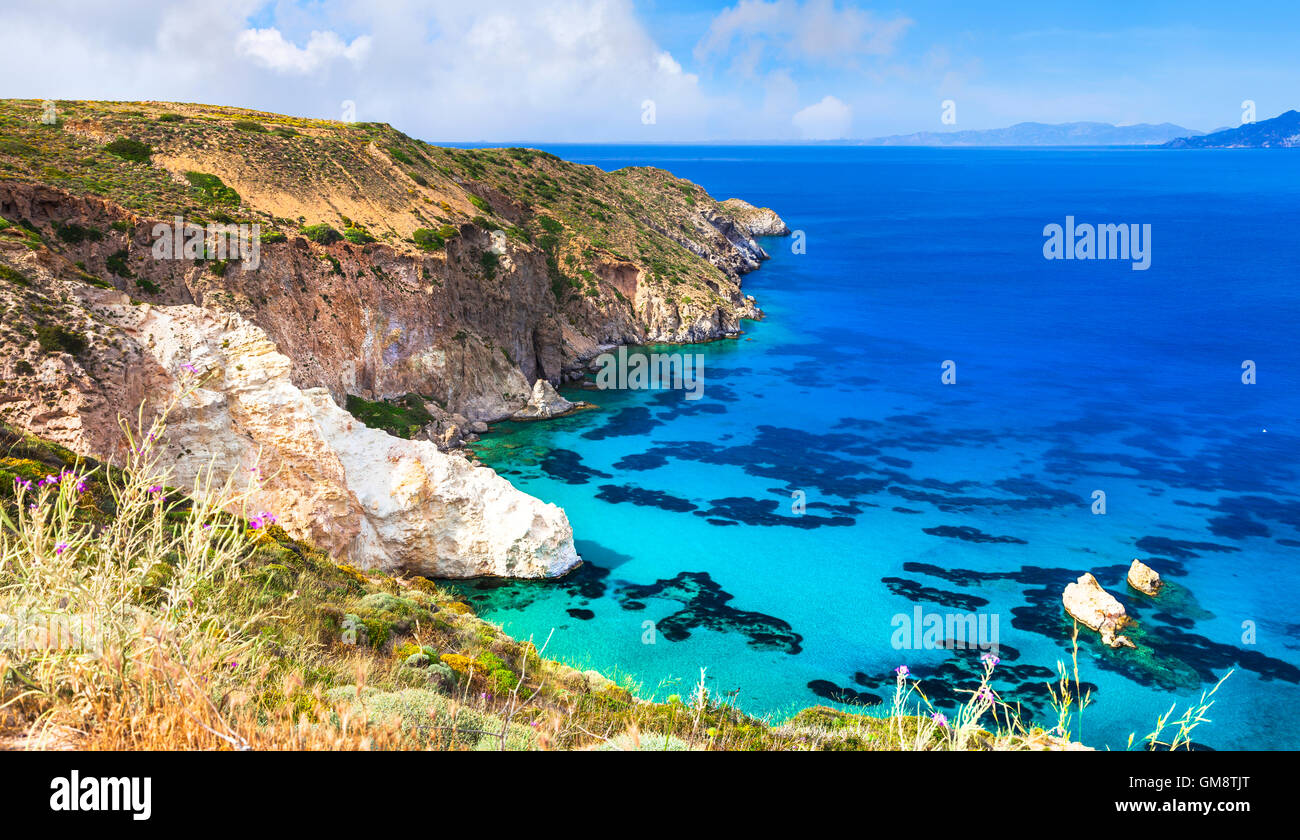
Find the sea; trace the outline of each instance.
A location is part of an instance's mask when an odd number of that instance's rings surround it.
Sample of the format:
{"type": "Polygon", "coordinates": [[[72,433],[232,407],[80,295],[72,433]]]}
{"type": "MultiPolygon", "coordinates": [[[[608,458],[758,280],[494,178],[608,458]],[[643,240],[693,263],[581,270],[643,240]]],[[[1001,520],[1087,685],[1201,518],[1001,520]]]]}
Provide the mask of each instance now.
{"type": "Polygon", "coordinates": [[[920,684],[908,701],[922,713],[953,714],[992,666],[992,688],[1030,724],[1057,725],[1053,696],[1063,671],[1088,697],[1069,719],[1071,735],[1101,749],[1139,749],[1158,722],[1210,704],[1184,738],[1204,749],[1297,749],[1300,733],[1288,718],[1300,704],[1300,237],[1300,154],[1284,150],[1020,149],[549,145],[560,157],[609,169],[655,165],[701,185],[715,198],[737,197],[780,213],[794,234],[759,240],[771,258],[742,281],[766,314],[733,340],[632,351],[699,354],[701,388],[596,389],[590,381],[561,390],[598,408],[547,422],[497,424],[474,449],[518,488],[567,510],[584,565],[562,581],[466,581],[457,585],[479,614],[574,666],[597,669],[657,700],[698,691],[775,722],[815,704],[878,715],[892,703],[900,665],[920,684]],[[1109,649],[1086,627],[1077,634],[1061,603],[1064,587],[1089,572],[1126,607],[1135,649],[1109,649]],[[1140,236],[1145,259],[1047,259],[1050,226],[1119,225],[1140,236]],[[1124,577],[1135,557],[1167,581],[1156,598],[1131,590],[1124,577]]]}

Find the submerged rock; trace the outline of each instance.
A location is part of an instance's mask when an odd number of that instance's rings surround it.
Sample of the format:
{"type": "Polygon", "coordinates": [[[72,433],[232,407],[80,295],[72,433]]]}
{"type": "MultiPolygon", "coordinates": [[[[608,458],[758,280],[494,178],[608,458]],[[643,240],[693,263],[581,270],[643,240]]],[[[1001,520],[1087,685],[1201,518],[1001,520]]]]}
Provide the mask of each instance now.
{"type": "Polygon", "coordinates": [[[1127,575],[1128,584],[1139,591],[1152,596],[1157,595],[1163,585],[1163,581],[1158,573],[1148,566],[1135,558],[1132,562],[1127,575]]]}
{"type": "Polygon", "coordinates": [[[1103,642],[1111,647],[1137,647],[1128,637],[1118,633],[1130,620],[1123,605],[1112,595],[1104,590],[1091,573],[1083,573],[1077,581],[1066,586],[1063,595],[1063,603],[1067,612],[1082,624],[1100,633],[1103,642]]]}

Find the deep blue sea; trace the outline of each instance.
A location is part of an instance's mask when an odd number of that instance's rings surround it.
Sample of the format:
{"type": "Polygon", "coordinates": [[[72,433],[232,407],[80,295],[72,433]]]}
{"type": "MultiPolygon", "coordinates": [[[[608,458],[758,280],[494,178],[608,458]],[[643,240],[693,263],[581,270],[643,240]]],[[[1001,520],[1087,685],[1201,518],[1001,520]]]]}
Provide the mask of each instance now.
{"type": "Polygon", "coordinates": [[[481,457],[520,488],[567,510],[586,566],[562,582],[473,582],[463,587],[483,616],[572,663],[634,678],[647,696],[688,695],[704,667],[708,686],[750,712],[780,718],[810,704],[866,705],[892,696],[893,668],[907,664],[937,706],[952,708],[975,683],[980,650],[900,647],[895,616],[974,614],[996,622],[1001,658],[994,686],[1036,720],[1053,723],[1044,686],[1072,650],[1061,590],[1083,572],[1092,572],[1134,615],[1137,651],[1105,649],[1087,629],[1081,633],[1080,676],[1093,690],[1080,735],[1091,745],[1121,750],[1176,702],[1179,713],[1232,669],[1193,741],[1212,748],[1300,748],[1291,715],[1300,704],[1300,427],[1300,239],[1300,154],[1278,151],[872,149],[868,148],[551,146],[562,157],[607,168],[652,164],[699,183],[718,199],[735,196],[776,210],[806,241],[806,253],[792,253],[790,237],[761,240],[772,259],[743,281],[767,314],[739,339],[686,348],[705,357],[703,398],[689,402],[681,391],[568,391],[600,408],[547,423],[497,425],[478,448],[481,457]],[[1042,228],[1070,215],[1079,222],[1151,224],[1151,268],[1134,272],[1127,261],[1047,261],[1042,228]],[[1123,574],[1136,556],[1163,574],[1169,586],[1154,600],[1127,588],[1123,574]],[[1256,384],[1242,383],[1244,361],[1255,362],[1256,384]],[[942,383],[943,362],[955,362],[956,383],[942,383]],[[1105,493],[1105,514],[1093,512],[1097,490],[1105,493]]]}

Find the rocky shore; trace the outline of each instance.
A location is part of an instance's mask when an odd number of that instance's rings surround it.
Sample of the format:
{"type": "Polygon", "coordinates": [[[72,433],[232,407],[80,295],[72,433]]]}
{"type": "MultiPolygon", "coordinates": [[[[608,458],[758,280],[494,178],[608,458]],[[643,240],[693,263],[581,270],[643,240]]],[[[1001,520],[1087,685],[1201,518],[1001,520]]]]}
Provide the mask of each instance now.
{"type": "Polygon", "coordinates": [[[734,199],[718,203],[697,186],[655,169],[635,168],[609,173],[527,149],[465,151],[428,146],[380,124],[345,124],[178,103],[79,103],[58,127],[41,126],[38,102],[0,101],[0,304],[6,313],[0,340],[0,420],[88,456],[120,459],[125,445],[117,419],[155,411],[178,393],[187,392],[170,423],[168,444],[178,480],[185,481],[215,459],[219,469],[261,470],[257,503],[275,512],[287,531],[359,566],[443,577],[559,575],[579,562],[565,513],[516,490],[490,470],[448,452],[500,419],[547,419],[578,409],[553,389],[608,345],[710,340],[739,334],[741,320],[762,314],[739,280],[768,256],[753,238],[789,232],[776,213],[734,199]],[[180,217],[194,225],[257,224],[257,259],[158,259],[155,232],[180,217]]]}

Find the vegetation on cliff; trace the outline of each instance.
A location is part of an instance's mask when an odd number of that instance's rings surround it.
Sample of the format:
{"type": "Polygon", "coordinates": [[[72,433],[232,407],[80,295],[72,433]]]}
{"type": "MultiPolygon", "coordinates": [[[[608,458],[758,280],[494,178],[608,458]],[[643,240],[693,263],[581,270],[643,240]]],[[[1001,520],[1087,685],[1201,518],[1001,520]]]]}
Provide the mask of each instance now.
{"type": "Polygon", "coordinates": [[[258,222],[264,231],[305,236],[325,246],[346,237],[357,245],[377,240],[394,246],[434,250],[468,224],[504,231],[513,241],[541,250],[560,302],[571,295],[617,299],[627,292],[602,279],[614,264],[635,265],[647,271],[644,281],[668,294],[727,305],[718,290],[734,283],[727,266],[719,267],[701,255],[697,241],[707,230],[694,220],[702,209],[730,219],[735,211],[714,201],[700,187],[653,168],[634,167],[608,172],[529,148],[469,149],[438,147],[409,137],[386,124],[333,122],[209,105],[59,101],[57,123],[44,124],[40,100],[0,100],[0,178],[43,183],[75,194],[100,196],[143,217],[166,219],[179,215],[196,222],[258,222]]]}

